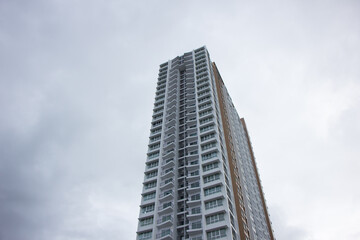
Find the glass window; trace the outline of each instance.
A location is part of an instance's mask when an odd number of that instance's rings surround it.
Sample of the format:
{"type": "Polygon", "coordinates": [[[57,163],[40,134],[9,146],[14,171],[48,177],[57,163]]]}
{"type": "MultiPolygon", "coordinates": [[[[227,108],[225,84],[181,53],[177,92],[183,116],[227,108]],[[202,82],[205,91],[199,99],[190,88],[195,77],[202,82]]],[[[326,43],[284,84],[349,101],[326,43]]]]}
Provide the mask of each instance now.
{"type": "Polygon", "coordinates": [[[146,201],[152,199],[154,199],[156,195],[156,193],[154,192],[152,193],[151,193],[143,195],[143,200],[146,201]]]}
{"type": "Polygon", "coordinates": [[[219,229],[212,231],[208,232],[207,235],[207,239],[210,240],[217,239],[221,238],[226,237],[226,229],[224,228],[220,229],[219,229]]]}
{"type": "Polygon", "coordinates": [[[216,207],[224,205],[223,204],[222,199],[214,199],[216,200],[209,201],[205,203],[205,209],[211,209],[216,207]]]}
{"type": "Polygon", "coordinates": [[[149,225],[153,223],[153,217],[148,217],[150,218],[141,219],[140,222],[140,226],[144,226],[149,225]]]}
{"type": "Polygon", "coordinates": [[[220,179],[220,175],[221,174],[217,173],[215,174],[214,174],[204,177],[204,183],[206,183],[214,181],[220,179]]]}
{"type": "Polygon", "coordinates": [[[144,186],[145,189],[148,189],[156,187],[156,181],[154,181],[152,182],[146,183],[144,186]]]}
{"type": "Polygon", "coordinates": [[[205,196],[211,195],[221,191],[221,186],[219,185],[217,186],[205,189],[204,192],[205,196]]]}
{"type": "Polygon", "coordinates": [[[214,162],[216,163],[213,163],[203,166],[203,171],[205,172],[213,169],[218,168],[218,162],[214,162]]]}
{"type": "Polygon", "coordinates": [[[141,233],[138,234],[138,240],[140,240],[151,239],[152,235],[152,231],[153,230],[141,233]]]}
{"type": "Polygon", "coordinates": [[[144,213],[153,212],[154,210],[155,204],[152,204],[142,207],[142,213],[144,213]]]}
{"type": "Polygon", "coordinates": [[[206,224],[210,224],[215,223],[220,221],[224,221],[224,213],[219,213],[217,214],[211,215],[206,217],[206,224]]]}

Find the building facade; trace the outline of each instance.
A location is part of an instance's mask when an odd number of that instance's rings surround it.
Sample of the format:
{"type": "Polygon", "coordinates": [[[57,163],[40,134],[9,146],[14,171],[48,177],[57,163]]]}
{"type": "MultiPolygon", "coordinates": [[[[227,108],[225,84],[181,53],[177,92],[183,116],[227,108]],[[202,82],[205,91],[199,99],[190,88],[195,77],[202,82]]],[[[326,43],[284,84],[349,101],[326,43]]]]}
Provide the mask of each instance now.
{"type": "Polygon", "coordinates": [[[159,75],[157,85],[144,178],[137,235],[138,240],[152,239],[175,240],[202,240],[223,239],[246,240],[251,239],[274,240],[273,233],[248,133],[244,120],[239,117],[221,77],[216,65],[211,61],[206,47],[201,47],[160,65],[159,75]]]}

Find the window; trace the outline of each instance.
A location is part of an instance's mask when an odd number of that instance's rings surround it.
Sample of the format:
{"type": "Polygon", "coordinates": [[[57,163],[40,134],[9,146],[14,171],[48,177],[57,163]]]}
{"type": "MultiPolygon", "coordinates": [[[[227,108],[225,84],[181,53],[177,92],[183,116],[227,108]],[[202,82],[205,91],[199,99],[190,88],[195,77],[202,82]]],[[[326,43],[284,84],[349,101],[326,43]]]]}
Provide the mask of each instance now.
{"type": "Polygon", "coordinates": [[[165,215],[167,216],[163,216],[161,219],[161,222],[165,222],[172,219],[171,215],[165,215]]]}
{"type": "Polygon", "coordinates": [[[199,117],[202,117],[211,113],[212,113],[212,109],[199,113],[199,117]]]}
{"type": "Polygon", "coordinates": [[[201,137],[201,141],[206,141],[207,140],[215,137],[215,133],[210,133],[212,134],[208,134],[201,137]]]}
{"type": "Polygon", "coordinates": [[[199,106],[199,110],[205,109],[206,108],[212,105],[210,104],[212,103],[207,103],[199,106]]]}
{"type": "Polygon", "coordinates": [[[158,120],[160,121],[157,121],[153,123],[152,122],[152,127],[154,127],[162,125],[162,120],[158,120]]]}
{"type": "Polygon", "coordinates": [[[199,103],[201,103],[211,99],[211,97],[209,96],[205,97],[204,97],[198,100],[199,103]]]}
{"type": "Polygon", "coordinates": [[[198,93],[198,97],[204,96],[205,95],[209,93],[210,91],[209,90],[205,90],[205,91],[198,93]]]}
{"type": "Polygon", "coordinates": [[[148,189],[156,187],[156,183],[158,182],[155,181],[147,183],[144,185],[145,189],[148,189]]]}
{"type": "Polygon", "coordinates": [[[156,152],[148,155],[148,159],[152,159],[158,157],[159,155],[159,151],[156,152]]]}
{"type": "Polygon", "coordinates": [[[164,229],[166,230],[162,230],[161,233],[161,237],[163,237],[171,234],[171,233],[170,229],[164,229]]]}
{"type": "Polygon", "coordinates": [[[215,152],[212,152],[205,154],[202,155],[202,160],[205,161],[212,158],[217,157],[217,151],[213,151],[215,152]]]}
{"type": "Polygon", "coordinates": [[[141,233],[138,234],[138,240],[140,240],[151,239],[152,237],[152,231],[153,230],[141,233]]]}
{"type": "Polygon", "coordinates": [[[219,229],[212,231],[208,232],[207,235],[207,239],[210,240],[217,239],[221,238],[226,237],[226,229],[224,228],[220,229],[219,229]]]}
{"type": "Polygon", "coordinates": [[[164,192],[160,195],[160,198],[164,197],[168,195],[170,195],[174,192],[173,191],[171,188],[170,190],[168,190],[164,192]]]}
{"type": "MultiPolygon", "coordinates": [[[[203,78],[207,76],[207,73],[202,73],[207,71],[200,71],[198,72],[197,73],[197,79],[199,79],[203,78]],[[199,74],[201,75],[198,75],[199,74]]],[[[203,57],[199,58],[200,59],[203,57]]]]}
{"type": "Polygon", "coordinates": [[[195,236],[197,237],[192,237],[191,240],[203,240],[202,236],[195,236]]]}
{"type": "Polygon", "coordinates": [[[197,229],[201,228],[201,221],[197,221],[199,222],[195,222],[191,224],[191,228],[193,229],[197,229]]]}
{"type": "Polygon", "coordinates": [[[222,199],[217,199],[213,200],[210,201],[206,202],[205,203],[205,209],[210,209],[220,206],[224,205],[223,204],[222,199]]]}
{"type": "Polygon", "coordinates": [[[217,186],[205,189],[204,188],[204,192],[205,196],[211,195],[221,191],[221,186],[219,185],[217,186]]]}
{"type": "Polygon", "coordinates": [[[161,139],[161,136],[158,136],[150,138],[150,141],[153,142],[161,139]]]}
{"type": "Polygon", "coordinates": [[[201,127],[200,129],[200,133],[213,129],[214,129],[214,125],[207,125],[209,126],[201,127]]]}
{"type": "Polygon", "coordinates": [[[213,120],[213,119],[212,115],[211,117],[208,117],[204,119],[200,120],[200,125],[203,124],[204,124],[213,120]]]}
{"type": "Polygon", "coordinates": [[[199,175],[199,171],[197,170],[195,171],[190,173],[191,176],[198,176],[199,175]]]}
{"type": "Polygon", "coordinates": [[[169,159],[167,159],[164,164],[164,165],[169,163],[170,162],[174,161],[173,160],[173,158],[169,159]]]}
{"type": "Polygon", "coordinates": [[[220,179],[220,174],[218,173],[204,177],[204,183],[206,183],[214,181],[220,179]]]}
{"type": "Polygon", "coordinates": [[[190,162],[189,165],[197,165],[198,164],[198,160],[197,160],[190,162]]]}
{"type": "Polygon", "coordinates": [[[153,223],[153,217],[148,217],[150,218],[145,218],[140,220],[140,226],[144,226],[149,225],[153,223]]]}
{"type": "Polygon", "coordinates": [[[210,142],[212,143],[208,143],[201,146],[203,151],[211,148],[216,147],[216,142],[210,142]]]}
{"type": "Polygon", "coordinates": [[[203,84],[208,82],[208,79],[205,79],[197,81],[197,85],[199,86],[203,84]]]}
{"type": "Polygon", "coordinates": [[[200,200],[200,194],[195,194],[197,195],[192,195],[191,197],[191,201],[200,200]]]}
{"type": "Polygon", "coordinates": [[[218,168],[218,162],[216,162],[203,166],[203,171],[205,172],[213,169],[218,168]]]}
{"type": "Polygon", "coordinates": [[[158,166],[158,161],[154,161],[156,162],[147,163],[147,167],[148,169],[158,166]]]}
{"type": "Polygon", "coordinates": [[[162,96],[156,97],[155,100],[156,101],[164,99],[165,96],[164,95],[162,96]]]}
{"type": "Polygon", "coordinates": [[[190,155],[194,155],[199,153],[198,152],[197,150],[195,151],[190,152],[190,155]]]}
{"type": "Polygon", "coordinates": [[[190,186],[190,188],[195,188],[199,187],[199,182],[194,182],[196,183],[192,183],[190,186]]]}
{"type": "Polygon", "coordinates": [[[165,197],[166,196],[170,194],[172,194],[173,190],[171,189],[169,190],[168,190],[163,193],[165,197]]]}
{"type": "Polygon", "coordinates": [[[197,208],[192,208],[191,210],[191,214],[197,214],[201,213],[201,208],[199,207],[195,207],[197,208]]]}
{"type": "Polygon", "coordinates": [[[155,134],[161,132],[162,130],[162,128],[158,128],[158,129],[151,130],[151,134],[155,134]]]}
{"type": "Polygon", "coordinates": [[[153,192],[148,194],[143,195],[143,200],[145,201],[150,200],[155,198],[156,194],[157,193],[153,192]]]}
{"type": "MultiPolygon", "coordinates": [[[[160,147],[160,143],[156,143],[158,144],[152,145],[150,146],[149,149],[150,150],[156,149],[160,147]]],[[[160,129],[160,131],[161,131],[161,130],[160,129]]]]}
{"type": "Polygon", "coordinates": [[[168,183],[173,182],[173,178],[170,178],[164,181],[164,185],[168,183]]]}
{"type": "Polygon", "coordinates": [[[146,177],[147,179],[157,176],[157,172],[158,174],[157,170],[155,171],[151,171],[153,172],[146,173],[146,177]]]}
{"type": "Polygon", "coordinates": [[[155,107],[156,107],[160,106],[164,104],[164,101],[160,101],[162,102],[159,102],[153,105],[155,105],[155,107]]]}
{"type": "Polygon", "coordinates": [[[163,209],[167,208],[168,207],[172,206],[172,202],[168,202],[163,204],[163,209]]]}
{"type": "Polygon", "coordinates": [[[224,213],[219,213],[217,214],[211,215],[206,217],[206,224],[210,224],[215,223],[220,221],[224,221],[224,213]]]}
{"type": "Polygon", "coordinates": [[[155,205],[154,204],[150,204],[152,205],[149,205],[142,207],[142,213],[144,213],[153,212],[154,210],[155,205]]]}

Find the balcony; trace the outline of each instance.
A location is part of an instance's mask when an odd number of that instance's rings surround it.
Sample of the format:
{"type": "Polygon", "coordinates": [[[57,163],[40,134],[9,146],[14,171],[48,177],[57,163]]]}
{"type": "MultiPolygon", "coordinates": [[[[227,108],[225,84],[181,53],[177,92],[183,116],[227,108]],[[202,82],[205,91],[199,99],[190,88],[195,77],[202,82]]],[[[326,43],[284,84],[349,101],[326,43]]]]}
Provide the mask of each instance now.
{"type": "Polygon", "coordinates": [[[188,138],[188,145],[186,146],[188,151],[191,152],[197,150],[198,150],[198,142],[197,140],[199,139],[195,138],[197,139],[192,139],[191,142],[188,138]]]}
{"type": "Polygon", "coordinates": [[[159,120],[163,118],[163,114],[161,113],[156,113],[158,114],[154,114],[152,120],[152,122],[157,122],[155,121],[159,120]]]}
{"type": "Polygon", "coordinates": [[[188,111],[196,111],[196,105],[195,104],[193,105],[187,105],[186,108],[188,111]]]}
{"type": "Polygon", "coordinates": [[[191,187],[191,184],[189,189],[188,187],[186,190],[189,195],[191,195],[196,193],[200,193],[200,189],[201,190],[199,185],[191,187]]]}
{"type": "Polygon", "coordinates": [[[197,222],[195,223],[189,224],[189,229],[186,231],[190,234],[192,234],[201,233],[203,229],[202,228],[201,222],[197,222]]]}
{"type": "Polygon", "coordinates": [[[166,120],[169,120],[177,118],[176,117],[176,112],[174,111],[170,111],[172,112],[168,111],[168,114],[166,116],[166,120]]]}
{"type": "Polygon", "coordinates": [[[173,149],[172,150],[168,150],[167,152],[163,154],[163,159],[166,160],[170,158],[174,158],[175,157],[175,153],[173,149]]]}
{"type": "Polygon", "coordinates": [[[199,104],[204,103],[211,103],[211,97],[209,96],[207,97],[203,97],[205,98],[198,99],[198,102],[199,104]]]}
{"type": "Polygon", "coordinates": [[[173,240],[172,234],[173,234],[171,230],[165,232],[159,233],[156,235],[156,239],[163,240],[173,240]]]}
{"type": "Polygon", "coordinates": [[[169,201],[173,199],[173,192],[174,191],[171,190],[167,191],[159,195],[159,201],[169,201]]]}
{"type": "Polygon", "coordinates": [[[167,135],[165,139],[165,143],[166,142],[174,141],[176,136],[175,135],[174,133],[167,135]]]}
{"type": "Polygon", "coordinates": [[[200,179],[199,173],[195,174],[193,172],[189,174],[188,173],[187,179],[189,183],[200,179]]]}
{"type": "Polygon", "coordinates": [[[195,220],[200,218],[201,220],[202,216],[200,208],[199,211],[194,211],[194,207],[193,209],[188,209],[188,213],[187,217],[190,221],[195,220]]]}
{"type": "Polygon", "coordinates": [[[171,159],[163,160],[162,164],[162,168],[164,169],[172,167],[175,165],[174,160],[172,157],[171,159]]]}
{"type": "Polygon", "coordinates": [[[166,171],[162,172],[161,177],[163,179],[170,177],[173,177],[174,175],[174,170],[172,169],[167,169],[166,171]]]}
{"type": "Polygon", "coordinates": [[[164,152],[166,152],[170,150],[175,148],[175,144],[172,140],[170,143],[166,145],[163,149],[164,152]]]}
{"type": "Polygon", "coordinates": [[[199,105],[199,110],[204,110],[209,108],[213,106],[212,105],[211,103],[209,103],[205,104],[199,105]]]}
{"type": "Polygon", "coordinates": [[[167,121],[165,125],[166,125],[166,127],[174,126],[176,122],[174,118],[169,121],[167,121]]]}
{"type": "Polygon", "coordinates": [[[173,212],[174,204],[172,203],[169,205],[165,205],[165,206],[164,208],[164,204],[158,207],[158,214],[167,214],[173,212]]]}
{"type": "Polygon", "coordinates": [[[177,83],[176,82],[174,83],[168,87],[168,90],[171,91],[177,88],[177,83]]]}
{"type": "Polygon", "coordinates": [[[195,86],[194,82],[187,82],[186,85],[187,88],[194,88],[195,86]]]}
{"type": "Polygon", "coordinates": [[[213,123],[211,123],[205,126],[204,125],[200,128],[200,132],[201,134],[206,133],[210,133],[211,130],[214,130],[213,132],[215,132],[215,126],[213,123]]]}
{"type": "Polygon", "coordinates": [[[168,100],[169,102],[177,99],[177,95],[175,91],[175,93],[171,95],[169,95],[168,100]]]}
{"type": "Polygon", "coordinates": [[[187,119],[196,118],[196,113],[195,108],[193,111],[190,111],[185,115],[189,118],[187,119]]]}
{"type": "Polygon", "coordinates": [[[207,72],[197,75],[196,79],[199,80],[200,80],[204,79],[208,77],[208,73],[207,72]]]}
{"type": "Polygon", "coordinates": [[[167,103],[167,108],[172,108],[174,105],[175,107],[177,102],[176,99],[173,99],[173,100],[167,103]]]}
{"type": "Polygon", "coordinates": [[[154,109],[155,109],[164,105],[164,100],[161,100],[154,103],[154,109]]]}
{"type": "Polygon", "coordinates": [[[172,188],[174,185],[174,180],[170,180],[172,181],[165,181],[161,182],[160,187],[160,188],[162,191],[172,188]]]}
{"type": "Polygon", "coordinates": [[[171,106],[173,107],[167,108],[167,111],[168,115],[173,114],[171,113],[176,113],[176,105],[171,106]]]}
{"type": "Polygon", "coordinates": [[[162,127],[160,126],[157,128],[152,129],[150,135],[151,137],[156,135],[162,132],[162,127]]]}
{"type": "Polygon", "coordinates": [[[160,146],[156,146],[158,145],[156,144],[152,146],[154,147],[153,148],[149,147],[148,150],[147,154],[149,155],[154,153],[158,151],[159,151],[160,146]]]}
{"type": "Polygon", "coordinates": [[[191,162],[189,161],[188,165],[186,165],[187,170],[189,171],[193,171],[198,169],[199,167],[199,161],[197,160],[195,161],[191,161],[191,162]]]}
{"type": "Polygon", "coordinates": [[[207,84],[209,79],[207,77],[206,79],[198,80],[197,82],[197,86],[200,87],[204,86],[206,82],[207,84]]]}
{"type": "Polygon", "coordinates": [[[172,226],[173,222],[173,217],[169,217],[171,218],[158,219],[157,222],[157,226],[158,228],[163,227],[168,227],[172,226]]]}
{"type": "Polygon", "coordinates": [[[150,137],[150,144],[148,145],[153,144],[160,141],[161,139],[161,135],[160,134],[157,136],[150,137]]]}

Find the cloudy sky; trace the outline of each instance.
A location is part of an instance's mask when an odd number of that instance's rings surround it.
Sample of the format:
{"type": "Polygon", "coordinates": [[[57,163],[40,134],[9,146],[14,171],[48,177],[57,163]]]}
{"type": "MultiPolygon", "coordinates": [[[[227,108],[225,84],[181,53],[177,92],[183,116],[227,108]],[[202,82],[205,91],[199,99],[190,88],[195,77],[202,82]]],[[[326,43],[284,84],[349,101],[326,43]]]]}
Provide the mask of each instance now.
{"type": "Polygon", "coordinates": [[[0,240],[91,240],[126,240],[135,238],[153,102],[159,64],[185,52],[206,45],[220,71],[240,115],[245,118],[249,129],[276,237],[285,240],[360,239],[360,29],[360,2],[348,0],[240,1],[175,1],[157,0],[151,1],[41,0],[0,0],[0,240]]]}

